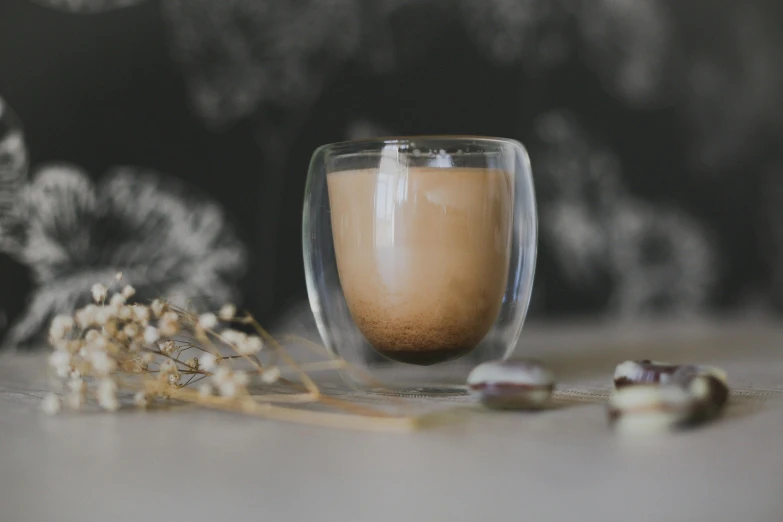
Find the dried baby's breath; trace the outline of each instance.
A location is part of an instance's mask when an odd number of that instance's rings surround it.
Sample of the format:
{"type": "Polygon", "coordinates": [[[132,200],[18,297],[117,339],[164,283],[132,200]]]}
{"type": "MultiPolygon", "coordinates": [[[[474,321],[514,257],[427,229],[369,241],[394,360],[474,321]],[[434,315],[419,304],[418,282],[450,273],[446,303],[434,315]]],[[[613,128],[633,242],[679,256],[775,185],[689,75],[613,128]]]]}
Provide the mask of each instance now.
{"type": "Polygon", "coordinates": [[[278,367],[270,367],[265,370],[261,375],[261,379],[263,382],[271,384],[276,382],[279,380],[281,373],[278,367]]]}
{"type": "Polygon", "coordinates": [[[223,321],[231,321],[236,315],[237,310],[235,305],[229,303],[222,306],[219,311],[217,316],[223,321]]]}
{"type": "Polygon", "coordinates": [[[299,365],[282,344],[265,331],[250,315],[238,316],[235,305],[225,304],[215,313],[196,314],[172,305],[163,299],[157,299],[148,304],[128,302],[136,293],[130,284],[115,292],[123,275],[119,272],[110,286],[97,283],[89,290],[94,302],[70,315],[59,315],[52,320],[48,338],[53,349],[48,361],[53,373],[62,385],[63,397],[54,394],[46,395],[41,406],[46,413],[53,414],[65,407],[78,410],[94,404],[108,411],[117,411],[124,405],[144,408],[166,401],[184,402],[257,416],[325,426],[377,430],[407,431],[418,426],[418,418],[373,409],[324,394],[306,372],[351,368],[346,362],[320,351],[328,360],[299,365]],[[318,403],[319,412],[306,406],[318,403]],[[325,407],[343,412],[323,411],[325,407]]]}
{"type": "Polygon", "coordinates": [[[141,408],[146,408],[150,403],[150,399],[147,394],[143,391],[138,391],[134,396],[133,402],[137,406],[141,408]]]}
{"type": "Polygon", "coordinates": [[[58,413],[61,409],[61,402],[59,397],[55,394],[49,392],[44,398],[41,404],[41,407],[44,412],[48,414],[54,414],[58,413]]]}
{"type": "Polygon", "coordinates": [[[206,330],[211,329],[216,327],[218,323],[218,320],[216,315],[212,313],[207,313],[200,315],[198,319],[198,323],[200,327],[206,330]]]}
{"type": "Polygon", "coordinates": [[[103,284],[97,283],[92,286],[91,290],[91,294],[93,299],[96,303],[103,303],[107,296],[107,289],[103,284]]]}

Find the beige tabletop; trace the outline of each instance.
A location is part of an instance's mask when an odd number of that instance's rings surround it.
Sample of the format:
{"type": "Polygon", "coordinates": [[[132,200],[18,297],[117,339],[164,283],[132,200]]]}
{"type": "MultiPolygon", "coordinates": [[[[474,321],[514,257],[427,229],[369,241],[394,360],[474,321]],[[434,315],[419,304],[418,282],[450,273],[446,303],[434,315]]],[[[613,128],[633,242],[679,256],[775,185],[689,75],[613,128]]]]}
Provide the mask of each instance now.
{"type": "Polygon", "coordinates": [[[537,413],[487,413],[467,404],[460,421],[409,434],[363,433],[295,425],[185,407],[165,411],[42,415],[37,407],[47,388],[43,355],[9,355],[0,357],[0,522],[178,521],[465,521],[502,520],[525,521],[783,521],[783,326],[761,321],[723,320],[683,324],[661,323],[641,326],[593,323],[529,325],[523,335],[519,352],[545,360],[558,374],[557,408],[537,413]],[[683,433],[645,438],[620,437],[608,430],[604,405],[615,363],[630,357],[715,364],[727,369],[734,392],[725,417],[709,426],[683,433]]]}

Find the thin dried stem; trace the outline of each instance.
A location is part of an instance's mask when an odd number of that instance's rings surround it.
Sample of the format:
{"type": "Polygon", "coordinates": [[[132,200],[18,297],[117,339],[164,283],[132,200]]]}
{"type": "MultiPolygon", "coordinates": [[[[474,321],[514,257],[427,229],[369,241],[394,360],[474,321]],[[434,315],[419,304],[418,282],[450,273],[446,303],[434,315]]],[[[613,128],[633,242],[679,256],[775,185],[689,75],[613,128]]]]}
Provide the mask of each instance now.
{"type": "Polygon", "coordinates": [[[210,329],[205,330],[208,334],[212,335],[216,338],[220,339],[223,343],[230,347],[238,356],[248,361],[259,370],[263,372],[263,367],[256,357],[254,358],[246,354],[242,354],[234,343],[229,342],[218,333],[210,329]]]}
{"type": "MultiPolygon", "coordinates": [[[[324,355],[335,361],[342,361],[344,369],[352,372],[367,385],[377,389],[385,389],[386,385],[377,379],[368,372],[340,358],[333,354],[325,347],[306,338],[292,334],[286,334],[281,337],[286,340],[300,342],[312,352],[317,354],[324,355]]],[[[389,396],[389,400],[403,406],[406,404],[398,397],[393,396],[389,396]]]]}
{"type": "Polygon", "coordinates": [[[299,366],[296,362],[276,340],[273,336],[266,331],[249,313],[247,317],[248,322],[253,326],[261,337],[272,345],[280,356],[288,366],[294,368],[302,380],[303,384],[307,387],[310,392],[320,396],[320,390],[314,382],[299,366]]]}
{"type": "Polygon", "coordinates": [[[177,358],[170,355],[164,353],[158,350],[151,349],[146,347],[141,350],[147,352],[148,352],[168,359],[185,367],[187,370],[179,370],[182,372],[188,371],[192,372],[205,373],[200,370],[191,366],[177,358]]]}
{"type": "Polygon", "coordinates": [[[258,403],[254,401],[241,401],[229,400],[219,397],[201,397],[195,392],[183,388],[171,396],[176,399],[189,402],[194,402],[202,406],[228,411],[234,411],[266,418],[317,426],[335,428],[368,431],[395,432],[409,432],[418,429],[420,420],[409,416],[397,417],[386,417],[314,411],[258,403]]]}

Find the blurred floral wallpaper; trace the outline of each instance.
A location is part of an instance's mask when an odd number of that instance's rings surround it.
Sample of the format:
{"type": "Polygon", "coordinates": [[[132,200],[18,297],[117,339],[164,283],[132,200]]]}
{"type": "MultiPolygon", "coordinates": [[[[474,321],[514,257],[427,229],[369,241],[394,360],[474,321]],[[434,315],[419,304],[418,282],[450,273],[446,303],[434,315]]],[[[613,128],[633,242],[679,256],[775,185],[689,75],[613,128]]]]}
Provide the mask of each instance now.
{"type": "Polygon", "coordinates": [[[721,313],[774,314],[783,303],[783,4],[774,0],[228,0],[3,0],[0,11],[0,330],[7,345],[30,345],[52,315],[80,306],[90,285],[121,270],[142,298],[163,295],[192,307],[231,301],[251,309],[262,321],[273,322],[306,298],[300,244],[301,204],[309,155],[319,144],[361,137],[400,134],[479,134],[518,138],[530,151],[540,210],[540,253],[531,316],[542,318],[586,315],[629,319],[721,313]]]}

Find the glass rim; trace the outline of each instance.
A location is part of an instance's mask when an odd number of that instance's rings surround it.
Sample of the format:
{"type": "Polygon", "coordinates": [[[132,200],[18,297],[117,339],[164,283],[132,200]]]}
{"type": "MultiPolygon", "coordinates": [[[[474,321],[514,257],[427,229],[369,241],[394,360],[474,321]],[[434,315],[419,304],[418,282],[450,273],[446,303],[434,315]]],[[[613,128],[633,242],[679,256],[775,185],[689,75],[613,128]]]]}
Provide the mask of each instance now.
{"type": "MultiPolygon", "coordinates": [[[[499,145],[524,147],[520,141],[510,138],[476,135],[435,135],[419,135],[387,136],[335,142],[319,146],[312,154],[316,155],[327,151],[346,152],[351,155],[350,149],[360,146],[375,145],[381,149],[387,145],[416,145],[417,140],[423,142],[429,141],[450,142],[457,144],[462,143],[476,145],[499,145]]],[[[359,153],[368,153],[381,152],[380,151],[359,151],[359,153]]]]}

